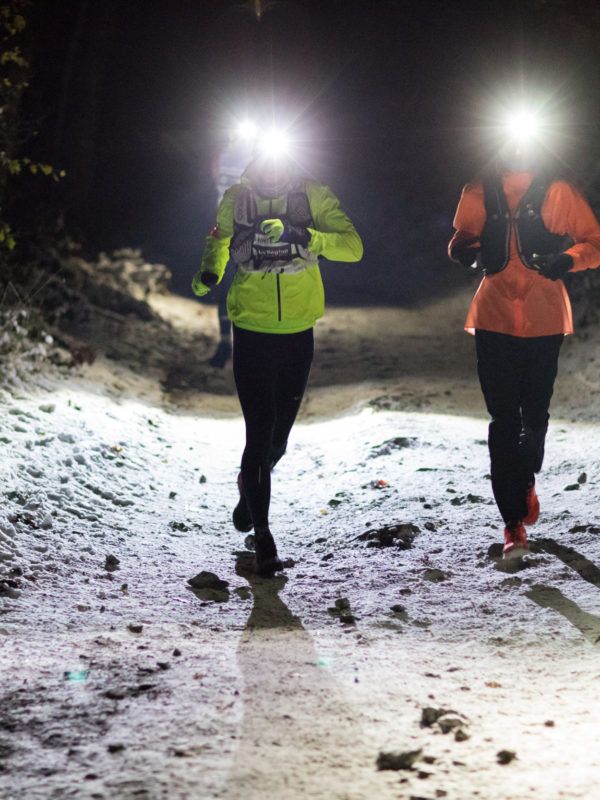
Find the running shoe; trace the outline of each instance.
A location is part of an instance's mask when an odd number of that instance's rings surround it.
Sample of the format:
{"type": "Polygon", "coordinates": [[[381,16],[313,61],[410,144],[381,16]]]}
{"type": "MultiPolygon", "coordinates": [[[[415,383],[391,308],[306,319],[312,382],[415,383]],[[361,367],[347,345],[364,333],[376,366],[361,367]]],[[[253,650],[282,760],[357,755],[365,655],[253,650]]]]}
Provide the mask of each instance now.
{"type": "Polygon", "coordinates": [[[253,527],[252,517],[248,507],[243,488],[241,471],[237,479],[239,494],[240,496],[239,501],[232,514],[232,520],[236,529],[241,532],[249,532],[253,527]]]}
{"type": "Polygon", "coordinates": [[[255,530],[255,571],[257,575],[266,578],[272,578],[275,572],[283,570],[283,566],[278,556],[276,546],[273,538],[268,528],[255,530]]]}
{"type": "Polygon", "coordinates": [[[503,549],[503,559],[519,558],[529,553],[529,546],[527,541],[525,528],[522,522],[510,524],[505,528],[505,543],[503,549]]]}
{"type": "Polygon", "coordinates": [[[539,501],[535,489],[535,483],[533,483],[528,487],[526,496],[527,508],[527,513],[523,520],[524,524],[529,525],[534,524],[537,520],[539,516],[540,506],[539,501]]]}

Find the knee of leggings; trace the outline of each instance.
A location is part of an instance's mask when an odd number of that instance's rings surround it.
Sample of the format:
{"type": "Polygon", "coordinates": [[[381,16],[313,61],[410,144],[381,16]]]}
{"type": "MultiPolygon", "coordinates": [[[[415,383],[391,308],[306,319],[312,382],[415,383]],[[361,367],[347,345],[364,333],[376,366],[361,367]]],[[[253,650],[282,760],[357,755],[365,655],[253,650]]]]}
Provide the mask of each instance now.
{"type": "Polygon", "coordinates": [[[521,432],[522,422],[519,415],[511,414],[509,415],[504,415],[494,416],[491,421],[489,427],[489,432],[491,437],[506,436],[510,437],[519,436],[521,432]]]}

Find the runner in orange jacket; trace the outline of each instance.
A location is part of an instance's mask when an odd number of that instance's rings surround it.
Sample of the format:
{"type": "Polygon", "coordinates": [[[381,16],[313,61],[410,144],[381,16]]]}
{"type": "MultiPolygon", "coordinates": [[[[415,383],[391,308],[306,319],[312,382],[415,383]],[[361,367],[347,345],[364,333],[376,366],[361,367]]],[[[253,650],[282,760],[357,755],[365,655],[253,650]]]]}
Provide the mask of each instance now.
{"type": "Polygon", "coordinates": [[[535,474],[541,470],[549,416],[548,411],[557,369],[559,352],[564,336],[573,332],[570,301],[562,278],[567,274],[600,266],[600,226],[588,204],[574,186],[563,180],[545,178],[533,168],[533,157],[516,145],[502,153],[494,173],[465,185],[454,219],[455,233],[448,247],[449,257],[465,266],[482,269],[484,274],[468,313],[465,329],[475,336],[479,380],[491,421],[489,427],[492,489],[505,525],[504,558],[516,557],[528,552],[525,525],[536,522],[540,510],[535,488],[535,474]]]}

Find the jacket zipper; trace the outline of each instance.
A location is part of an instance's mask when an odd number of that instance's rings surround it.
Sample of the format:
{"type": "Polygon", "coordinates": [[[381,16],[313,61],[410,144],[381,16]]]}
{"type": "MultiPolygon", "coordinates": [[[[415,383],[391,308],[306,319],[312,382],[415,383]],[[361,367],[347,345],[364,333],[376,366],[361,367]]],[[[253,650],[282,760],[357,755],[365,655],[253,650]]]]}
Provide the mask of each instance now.
{"type": "MultiPolygon", "coordinates": [[[[280,281],[280,276],[278,272],[276,275],[277,298],[278,316],[278,322],[282,322],[281,290],[280,281]]],[[[271,197],[269,200],[269,214],[271,218],[273,215],[273,201],[271,197]]]]}
{"type": "Polygon", "coordinates": [[[278,315],[278,321],[281,322],[282,320],[281,293],[280,282],[280,276],[278,272],[276,275],[277,293],[278,315]]]}

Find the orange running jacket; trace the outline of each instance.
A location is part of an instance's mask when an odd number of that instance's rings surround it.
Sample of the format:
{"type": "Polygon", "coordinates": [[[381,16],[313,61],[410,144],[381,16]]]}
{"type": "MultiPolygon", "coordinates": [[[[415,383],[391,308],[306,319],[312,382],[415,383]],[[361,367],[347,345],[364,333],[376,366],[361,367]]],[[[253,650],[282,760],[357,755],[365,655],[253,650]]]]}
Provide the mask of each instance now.
{"type": "MultiPolygon", "coordinates": [[[[563,280],[551,281],[525,266],[518,256],[513,225],[511,232],[509,262],[503,271],[483,278],[472,301],[464,329],[473,334],[476,328],[521,337],[531,337],[573,333],[571,305],[563,280]]],[[[542,208],[542,217],[547,228],[551,233],[568,234],[575,244],[566,251],[574,260],[573,272],[600,266],[600,226],[591,209],[580,193],[570,184],[564,181],[555,181],[549,187],[542,208]]],[[[470,238],[479,237],[486,219],[482,181],[466,184],[463,190],[453,223],[455,232],[448,249],[450,259],[455,246],[470,238]]],[[[529,187],[533,177],[532,172],[507,172],[502,174],[503,185],[510,213],[514,214],[522,197],[529,187]]]]}

